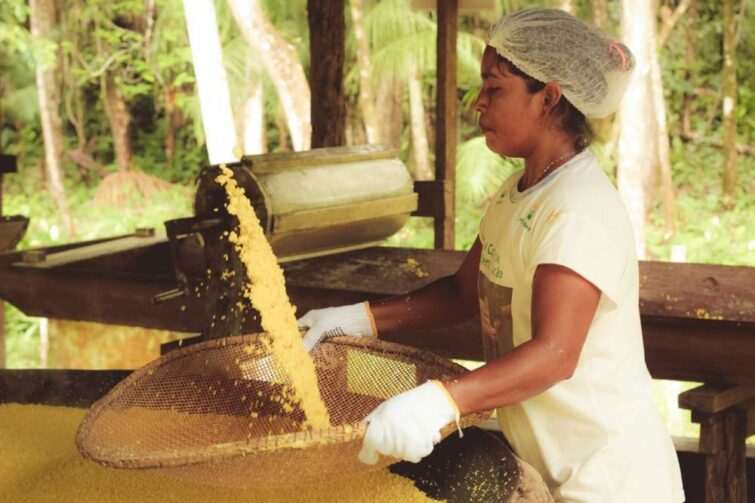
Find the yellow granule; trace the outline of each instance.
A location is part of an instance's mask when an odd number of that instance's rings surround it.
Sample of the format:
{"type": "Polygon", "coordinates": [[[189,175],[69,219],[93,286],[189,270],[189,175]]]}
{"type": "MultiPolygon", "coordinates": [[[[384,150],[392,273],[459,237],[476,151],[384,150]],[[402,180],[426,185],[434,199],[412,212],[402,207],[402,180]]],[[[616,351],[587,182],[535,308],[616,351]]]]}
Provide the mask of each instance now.
{"type": "Polygon", "coordinates": [[[17,503],[36,502],[75,503],[98,502],[148,502],[177,501],[184,503],[215,501],[225,502],[286,503],[292,502],[315,503],[348,502],[361,503],[428,502],[433,501],[416,489],[411,481],[382,470],[363,475],[334,479],[327,482],[281,489],[236,489],[220,488],[167,477],[151,471],[105,468],[84,459],[77,452],[73,442],[74,434],[86,411],[82,409],[33,405],[0,404],[0,501],[17,503]]]}
{"type": "Polygon", "coordinates": [[[291,304],[286,293],[283,273],[266,238],[251,204],[244,192],[235,181],[231,170],[221,165],[221,173],[216,180],[226,189],[228,196],[227,211],[239,219],[239,229],[229,233],[228,240],[233,243],[246,270],[249,282],[243,288],[244,295],[260,313],[262,329],[269,334],[262,342],[284,370],[293,388],[282,399],[300,404],[306,416],[305,428],[324,429],[330,427],[329,415],[320,395],[313,361],[302,346],[300,333],[296,322],[295,309],[291,304]]]}
{"type": "Polygon", "coordinates": [[[414,275],[418,278],[423,278],[429,276],[429,273],[422,269],[421,265],[415,258],[409,257],[405,262],[399,265],[400,269],[403,271],[414,275]]]}

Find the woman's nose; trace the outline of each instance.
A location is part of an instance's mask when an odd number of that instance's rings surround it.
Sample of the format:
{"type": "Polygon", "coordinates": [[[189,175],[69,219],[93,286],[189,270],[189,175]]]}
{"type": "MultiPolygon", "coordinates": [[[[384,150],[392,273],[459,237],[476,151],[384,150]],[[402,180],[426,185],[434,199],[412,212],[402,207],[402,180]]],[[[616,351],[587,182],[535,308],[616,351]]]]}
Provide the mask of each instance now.
{"type": "Polygon", "coordinates": [[[473,109],[477,112],[483,112],[486,105],[484,98],[484,94],[482,90],[478,93],[478,94],[473,103],[473,109]]]}

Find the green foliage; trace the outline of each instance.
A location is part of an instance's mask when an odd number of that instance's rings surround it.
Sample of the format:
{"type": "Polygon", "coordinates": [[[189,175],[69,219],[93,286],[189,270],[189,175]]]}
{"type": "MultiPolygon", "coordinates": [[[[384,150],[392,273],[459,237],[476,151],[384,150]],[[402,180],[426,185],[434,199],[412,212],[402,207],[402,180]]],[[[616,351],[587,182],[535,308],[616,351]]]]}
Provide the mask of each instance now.
{"type": "Polygon", "coordinates": [[[38,350],[40,343],[40,331],[41,319],[28,316],[8,303],[3,303],[2,307],[4,311],[6,336],[5,340],[6,362],[6,368],[41,368],[38,350]]]}
{"type": "Polygon", "coordinates": [[[739,160],[740,192],[734,201],[728,203],[723,199],[720,168],[723,163],[720,148],[700,146],[696,147],[676,139],[672,144],[672,166],[677,195],[677,233],[668,241],[663,234],[664,221],[662,203],[658,201],[651,216],[651,225],[646,228],[646,235],[649,252],[658,260],[671,260],[671,247],[684,247],[688,262],[755,266],[755,220],[751,217],[755,211],[755,194],[751,189],[755,180],[755,158],[743,156],[739,160]]]}
{"type": "MultiPolygon", "coordinates": [[[[365,16],[365,24],[371,52],[371,74],[374,84],[386,80],[404,82],[415,72],[420,76],[435,72],[436,56],[437,24],[428,13],[408,11],[408,0],[390,0],[377,3],[365,16]]],[[[484,41],[476,35],[462,31],[458,33],[457,46],[457,78],[460,87],[466,87],[479,80],[479,61],[484,48],[484,41]]],[[[357,68],[353,67],[346,77],[347,81],[356,81],[357,68]]]]}

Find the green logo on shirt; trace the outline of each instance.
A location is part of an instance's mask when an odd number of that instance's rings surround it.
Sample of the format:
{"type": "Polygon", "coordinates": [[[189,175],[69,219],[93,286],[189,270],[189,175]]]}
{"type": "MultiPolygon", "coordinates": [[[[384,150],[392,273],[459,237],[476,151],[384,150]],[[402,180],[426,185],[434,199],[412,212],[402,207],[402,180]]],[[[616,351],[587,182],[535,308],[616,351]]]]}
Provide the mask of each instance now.
{"type": "Polygon", "coordinates": [[[527,217],[523,217],[518,220],[521,225],[528,231],[532,231],[532,221],[534,217],[535,213],[535,210],[533,209],[525,216],[527,217]]]}

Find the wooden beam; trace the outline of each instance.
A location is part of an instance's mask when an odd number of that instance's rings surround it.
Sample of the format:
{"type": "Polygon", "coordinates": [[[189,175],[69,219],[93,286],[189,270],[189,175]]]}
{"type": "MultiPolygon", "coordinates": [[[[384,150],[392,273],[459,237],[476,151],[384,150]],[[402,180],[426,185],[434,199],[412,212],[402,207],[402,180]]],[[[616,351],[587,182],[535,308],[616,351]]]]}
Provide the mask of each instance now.
{"type": "MultiPolygon", "coordinates": [[[[750,306],[755,268],[640,262],[640,302],[647,363],[654,378],[750,385],[755,381],[755,310],[750,306]],[[734,317],[735,321],[699,317],[693,307],[703,308],[719,317],[734,317]],[[705,285],[715,283],[715,290],[708,292],[705,285]]],[[[153,295],[176,287],[168,244],[160,243],[46,270],[12,266],[0,267],[0,298],[5,298],[30,315],[157,328],[192,333],[202,332],[207,317],[204,300],[194,295],[155,306],[150,303],[153,295]]],[[[301,314],[306,310],[392,296],[416,289],[436,279],[455,273],[466,254],[461,251],[429,250],[375,247],[367,249],[283,264],[289,295],[301,314]]],[[[390,339],[426,348],[448,357],[482,360],[482,353],[479,323],[472,319],[467,324],[430,331],[390,335],[390,339]]],[[[207,270],[199,244],[186,251],[186,271],[195,289],[200,287],[207,270]]],[[[251,322],[244,325],[246,330],[256,330],[251,322]]]]}
{"type": "Polygon", "coordinates": [[[711,265],[645,261],[640,263],[640,311],[645,315],[683,319],[724,320],[735,322],[755,322],[755,267],[711,265]]]}
{"type": "Polygon", "coordinates": [[[458,26],[458,0],[443,0],[438,6],[437,57],[436,118],[435,179],[444,182],[443,214],[435,217],[435,248],[451,250],[455,248],[455,197],[456,167],[457,117],[456,101],[457,97],[457,58],[456,45],[458,26]]]}
{"type": "Polygon", "coordinates": [[[87,407],[103,396],[119,382],[130,374],[131,370],[25,370],[0,370],[0,403],[17,403],[80,407],[87,407]]]}
{"type": "Polygon", "coordinates": [[[4,369],[6,365],[6,354],[5,319],[5,302],[0,299],[0,369],[4,369]]]}
{"type": "Polygon", "coordinates": [[[755,384],[755,365],[752,364],[755,353],[755,324],[735,323],[713,320],[696,320],[662,319],[642,314],[642,324],[646,361],[653,378],[725,384],[741,384],[747,386],[755,384]]]}
{"type": "Polygon", "coordinates": [[[735,406],[743,404],[755,396],[755,388],[743,386],[719,385],[706,384],[683,392],[678,396],[679,407],[686,409],[709,413],[716,413],[735,406]]]}

